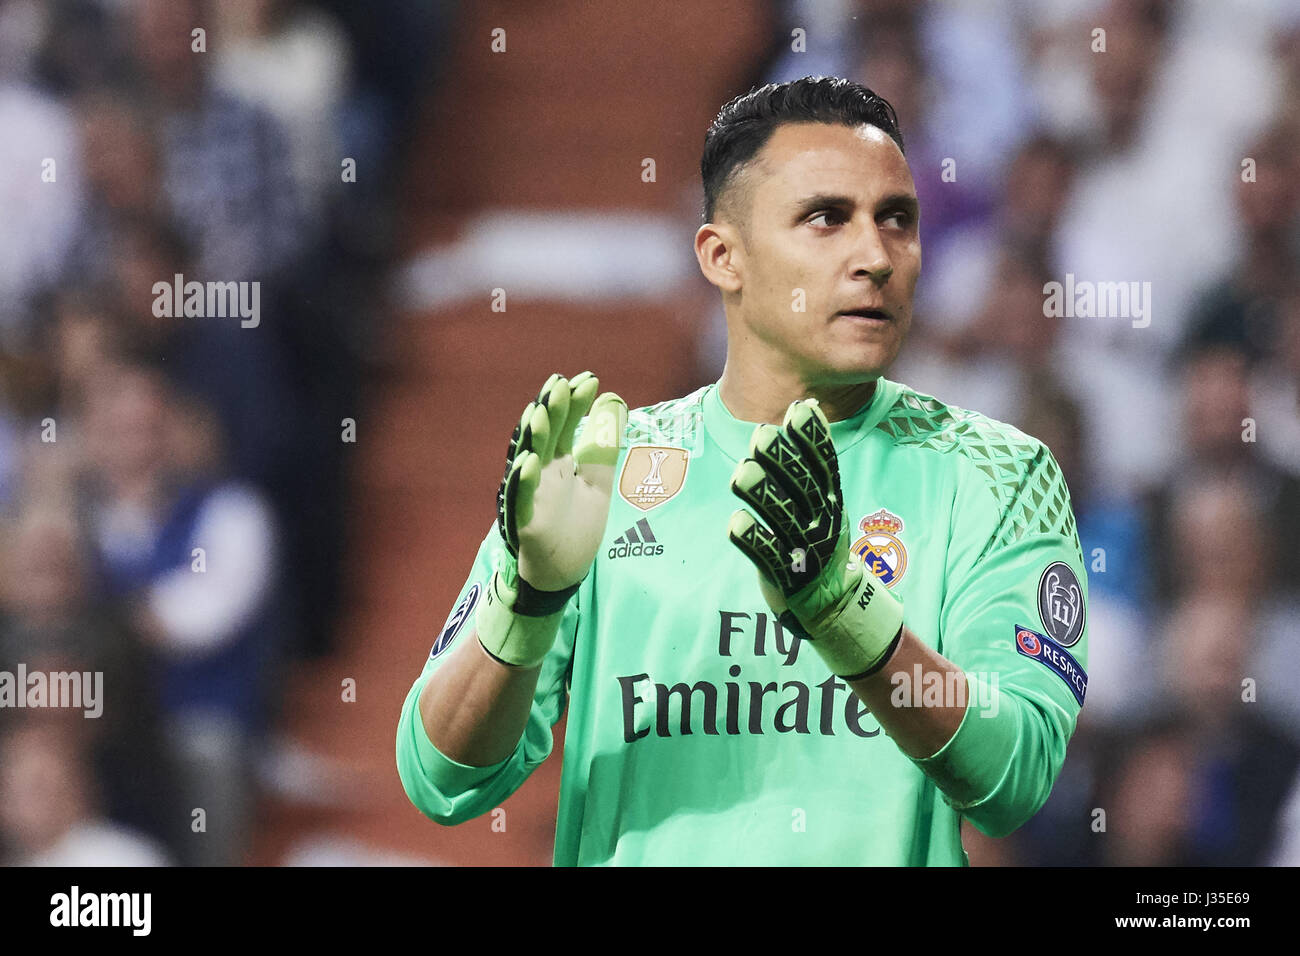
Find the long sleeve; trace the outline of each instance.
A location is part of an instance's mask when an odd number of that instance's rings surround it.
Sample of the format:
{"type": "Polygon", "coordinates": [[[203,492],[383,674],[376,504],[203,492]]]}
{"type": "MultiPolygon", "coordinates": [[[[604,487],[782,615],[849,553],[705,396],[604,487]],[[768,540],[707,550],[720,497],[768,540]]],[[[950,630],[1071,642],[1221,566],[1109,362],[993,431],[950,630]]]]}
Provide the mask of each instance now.
{"type": "Polygon", "coordinates": [[[579,593],[567,606],[552,650],[544,661],[524,733],[514,751],[500,763],[489,767],[470,767],[445,757],[430,741],[418,710],[418,699],[429,677],[448,659],[447,651],[455,642],[472,634],[474,613],[491,576],[496,549],[502,546],[494,526],[485,538],[459,597],[421,672],[404,700],[397,730],[396,756],[399,775],[408,798],[424,815],[441,824],[454,825],[492,810],[518,789],[551,752],[554,743],[552,729],[562,715],[567,697],[566,681],[578,620],[579,593]]]}
{"type": "Polygon", "coordinates": [[[949,590],[942,607],[940,652],[966,672],[970,690],[966,715],[955,736],[933,756],[913,761],[939,786],[945,800],[988,836],[1003,836],[1018,828],[1043,806],[1056,780],[1086,692],[1087,637],[1086,628],[1087,581],[1068,492],[1055,460],[1043,445],[1017,476],[999,485],[972,467],[958,491],[949,556],[949,590]]]}

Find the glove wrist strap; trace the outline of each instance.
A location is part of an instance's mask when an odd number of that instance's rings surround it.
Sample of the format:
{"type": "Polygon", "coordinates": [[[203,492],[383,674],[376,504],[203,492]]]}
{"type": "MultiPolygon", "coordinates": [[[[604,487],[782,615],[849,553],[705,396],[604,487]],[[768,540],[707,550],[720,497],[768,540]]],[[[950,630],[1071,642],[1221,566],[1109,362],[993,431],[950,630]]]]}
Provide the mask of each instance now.
{"type": "Polygon", "coordinates": [[[848,586],[840,600],[810,619],[799,614],[798,594],[790,600],[791,608],[803,624],[812,645],[833,673],[841,677],[852,675],[853,679],[871,674],[889,657],[901,636],[903,605],[876,576],[867,572],[856,562],[846,574],[848,586]]]}
{"type": "Polygon", "coordinates": [[[579,585],[557,592],[537,591],[519,576],[516,559],[507,554],[500,562],[487,587],[485,599],[480,605],[476,615],[476,628],[480,642],[491,657],[509,665],[521,667],[539,666],[552,646],[568,601],[579,585]]]}
{"type": "Polygon", "coordinates": [[[521,575],[517,580],[518,587],[513,609],[515,614],[533,617],[545,617],[562,610],[580,586],[580,582],[558,591],[546,591],[535,589],[521,575]]]}

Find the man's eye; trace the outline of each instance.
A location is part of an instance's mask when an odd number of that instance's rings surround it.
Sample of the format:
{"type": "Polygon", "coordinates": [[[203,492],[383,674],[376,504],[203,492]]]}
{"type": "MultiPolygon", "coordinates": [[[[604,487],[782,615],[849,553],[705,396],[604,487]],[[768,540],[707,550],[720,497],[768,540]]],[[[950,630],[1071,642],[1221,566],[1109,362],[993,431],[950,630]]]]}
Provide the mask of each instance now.
{"type": "Polygon", "coordinates": [[[887,223],[892,221],[897,228],[907,228],[911,223],[911,215],[907,212],[903,210],[897,210],[885,216],[882,222],[887,223]]]}
{"type": "Polygon", "coordinates": [[[826,220],[822,225],[829,226],[843,223],[844,219],[841,213],[835,210],[823,210],[808,220],[809,224],[818,225],[818,220],[826,220]]]}

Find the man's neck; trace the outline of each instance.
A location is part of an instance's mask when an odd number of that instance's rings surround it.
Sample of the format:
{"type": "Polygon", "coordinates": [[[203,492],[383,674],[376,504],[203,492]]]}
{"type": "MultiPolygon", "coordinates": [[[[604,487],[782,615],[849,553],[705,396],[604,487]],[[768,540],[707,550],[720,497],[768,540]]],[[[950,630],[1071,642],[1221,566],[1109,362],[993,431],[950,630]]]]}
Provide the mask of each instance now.
{"type": "Polygon", "coordinates": [[[834,422],[849,418],[859,411],[874,397],[879,379],[840,385],[810,385],[793,373],[773,374],[751,368],[742,371],[738,364],[728,360],[718,384],[721,401],[736,419],[747,422],[780,424],[790,403],[803,398],[815,398],[829,421],[834,422]]]}

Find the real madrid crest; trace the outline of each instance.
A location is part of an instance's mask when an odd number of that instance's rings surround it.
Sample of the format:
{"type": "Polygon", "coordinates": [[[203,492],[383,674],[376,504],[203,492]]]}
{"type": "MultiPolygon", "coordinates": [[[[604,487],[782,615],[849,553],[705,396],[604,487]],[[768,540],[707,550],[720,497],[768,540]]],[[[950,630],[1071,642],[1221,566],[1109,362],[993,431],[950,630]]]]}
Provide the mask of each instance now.
{"type": "Polygon", "coordinates": [[[884,508],[860,520],[859,528],[864,534],[852,544],[852,551],[862,559],[866,567],[890,587],[898,581],[906,570],[908,559],[906,549],[899,536],[903,530],[903,520],[884,508]]]}
{"type": "Polygon", "coordinates": [[[689,459],[689,451],[678,447],[641,445],[634,446],[628,451],[618,483],[620,495],[637,508],[647,511],[669,500],[677,494],[684,485],[689,459]]]}

